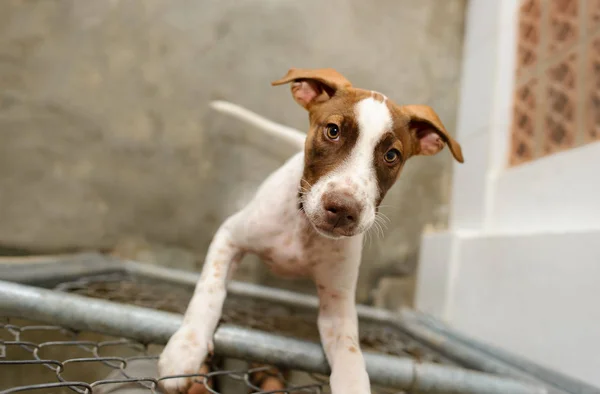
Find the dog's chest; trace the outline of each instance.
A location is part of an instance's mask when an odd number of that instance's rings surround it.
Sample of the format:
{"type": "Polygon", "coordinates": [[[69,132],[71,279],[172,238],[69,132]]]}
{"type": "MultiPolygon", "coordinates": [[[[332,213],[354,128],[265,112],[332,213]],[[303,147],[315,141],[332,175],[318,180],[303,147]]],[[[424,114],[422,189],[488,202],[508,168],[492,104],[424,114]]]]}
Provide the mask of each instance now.
{"type": "Polygon", "coordinates": [[[323,262],[341,259],[343,242],[324,238],[316,234],[306,219],[295,209],[288,220],[283,219],[288,215],[279,215],[275,217],[263,218],[260,229],[257,233],[251,252],[256,253],[275,274],[288,277],[299,277],[310,276],[317,265],[323,262]]]}
{"type": "Polygon", "coordinates": [[[247,208],[244,218],[245,226],[245,243],[247,247],[247,251],[258,255],[270,268],[277,275],[293,277],[310,276],[317,265],[322,262],[341,259],[346,241],[327,239],[317,234],[302,211],[301,213],[298,206],[298,191],[303,169],[303,154],[299,153],[291,159],[275,173],[265,181],[259,190],[255,199],[247,208]]]}

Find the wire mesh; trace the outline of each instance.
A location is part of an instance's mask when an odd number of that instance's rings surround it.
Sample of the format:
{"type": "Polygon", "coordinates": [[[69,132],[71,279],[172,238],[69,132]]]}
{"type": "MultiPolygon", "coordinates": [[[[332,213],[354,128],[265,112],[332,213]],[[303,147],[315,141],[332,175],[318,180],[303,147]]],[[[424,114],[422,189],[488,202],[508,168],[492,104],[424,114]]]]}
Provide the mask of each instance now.
{"type": "MultiPolygon", "coordinates": [[[[160,392],[159,384],[161,380],[172,379],[179,376],[157,378],[156,363],[162,347],[151,344],[145,344],[121,338],[113,338],[91,333],[82,333],[51,325],[37,325],[33,323],[2,318],[0,325],[0,347],[3,351],[3,356],[0,360],[0,394],[6,394],[19,392],[40,391],[46,393],[117,393],[160,392]]],[[[214,356],[208,363],[207,370],[191,375],[200,388],[196,393],[324,393],[328,392],[327,379],[321,376],[306,374],[300,379],[289,371],[280,371],[272,367],[252,364],[244,368],[228,369],[225,361],[214,356]],[[266,377],[275,377],[281,388],[274,390],[265,391],[259,386],[266,377]],[[290,376],[301,382],[290,381],[290,376]]]]}

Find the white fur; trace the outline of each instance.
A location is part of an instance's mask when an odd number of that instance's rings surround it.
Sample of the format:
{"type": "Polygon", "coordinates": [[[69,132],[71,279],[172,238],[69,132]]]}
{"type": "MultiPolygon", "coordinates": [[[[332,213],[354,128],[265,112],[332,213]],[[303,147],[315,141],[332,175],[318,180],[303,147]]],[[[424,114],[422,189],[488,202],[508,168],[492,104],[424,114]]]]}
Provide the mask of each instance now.
{"type": "MultiPolygon", "coordinates": [[[[359,345],[355,293],[363,241],[363,234],[339,239],[327,238],[317,233],[306,215],[297,208],[297,195],[304,168],[304,154],[299,152],[265,180],[250,203],[242,210],[226,220],[217,232],[209,248],[196,290],[185,314],[183,324],[170,340],[160,356],[159,365],[160,376],[197,373],[205,357],[212,348],[212,337],[220,317],[226,293],[226,284],[245,252],[256,253],[276,272],[286,275],[312,277],[317,286],[320,302],[318,325],[322,344],[332,371],[330,382],[333,394],[370,394],[369,379],[359,345]]],[[[390,125],[391,119],[386,107],[368,98],[355,106],[361,133],[355,148],[346,163],[324,182],[339,182],[342,186],[347,179],[358,185],[357,194],[373,210],[377,189],[375,185],[372,150],[390,125]]],[[[168,393],[185,392],[192,382],[191,378],[165,379],[161,384],[168,393]]],[[[279,127],[271,127],[269,131],[282,136],[287,134],[279,127]]],[[[244,112],[235,111],[246,119],[257,119],[244,112]]]]}
{"type": "Polygon", "coordinates": [[[379,194],[374,166],[374,149],[385,134],[391,131],[393,122],[391,114],[386,104],[371,98],[366,98],[357,103],[354,109],[359,128],[359,134],[355,145],[348,159],[332,172],[323,177],[312,186],[310,192],[305,196],[304,207],[309,218],[315,219],[324,214],[322,204],[322,198],[325,191],[349,192],[362,207],[356,232],[363,232],[370,228],[375,219],[375,204],[379,194]]]}

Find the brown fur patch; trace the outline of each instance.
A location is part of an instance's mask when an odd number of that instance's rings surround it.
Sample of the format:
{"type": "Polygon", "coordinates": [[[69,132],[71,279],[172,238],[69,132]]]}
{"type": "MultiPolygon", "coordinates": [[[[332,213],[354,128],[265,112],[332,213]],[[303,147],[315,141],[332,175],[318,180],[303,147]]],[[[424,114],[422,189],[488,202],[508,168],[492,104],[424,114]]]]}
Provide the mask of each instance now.
{"type": "Polygon", "coordinates": [[[355,346],[351,346],[347,349],[351,352],[354,353],[358,352],[358,350],[355,346]]]}
{"type": "Polygon", "coordinates": [[[376,172],[379,194],[378,201],[376,201],[376,207],[380,204],[387,192],[395,182],[403,165],[403,157],[404,145],[395,133],[387,133],[377,145],[374,150],[373,163],[376,172]],[[392,149],[397,149],[400,155],[396,162],[392,164],[387,163],[384,158],[387,152],[392,149]]]}
{"type": "Polygon", "coordinates": [[[309,112],[310,128],[305,146],[305,165],[302,186],[314,185],[321,178],[333,170],[347,158],[354,147],[358,138],[358,125],[354,111],[355,104],[370,95],[371,92],[350,88],[338,92],[329,100],[312,107],[309,112]],[[340,131],[339,141],[330,141],[325,135],[325,131],[328,124],[336,124],[340,131]]]}

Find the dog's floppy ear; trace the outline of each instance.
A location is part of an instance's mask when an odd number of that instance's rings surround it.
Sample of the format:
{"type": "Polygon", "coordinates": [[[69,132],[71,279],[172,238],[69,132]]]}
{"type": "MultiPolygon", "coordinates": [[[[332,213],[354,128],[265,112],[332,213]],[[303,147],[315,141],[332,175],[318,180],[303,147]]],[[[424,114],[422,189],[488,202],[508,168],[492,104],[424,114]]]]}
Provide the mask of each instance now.
{"type": "Polygon", "coordinates": [[[323,102],[331,98],[338,90],[351,87],[351,83],[343,76],[335,70],[330,68],[324,69],[303,69],[291,68],[284,77],[271,83],[275,86],[292,82],[291,89],[295,101],[308,110],[314,104],[323,102]]]}
{"type": "Polygon", "coordinates": [[[416,141],[416,154],[423,155],[433,155],[442,150],[445,144],[448,144],[451,152],[454,157],[458,162],[463,163],[464,161],[460,144],[453,139],[447,131],[436,113],[431,107],[424,105],[408,105],[400,107],[401,111],[409,118],[408,127],[415,137],[416,141]]]}

